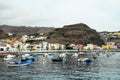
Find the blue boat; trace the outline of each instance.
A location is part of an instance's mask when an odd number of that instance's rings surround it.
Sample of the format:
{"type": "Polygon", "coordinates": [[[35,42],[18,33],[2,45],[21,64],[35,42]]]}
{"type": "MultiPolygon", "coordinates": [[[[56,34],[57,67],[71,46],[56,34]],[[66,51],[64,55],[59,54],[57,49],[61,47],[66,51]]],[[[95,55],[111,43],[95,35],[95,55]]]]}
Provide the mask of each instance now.
{"type": "Polygon", "coordinates": [[[15,61],[10,61],[8,62],[7,60],[6,65],[9,66],[25,66],[30,64],[31,63],[26,61],[28,60],[19,62],[15,61]]]}
{"type": "Polygon", "coordinates": [[[32,61],[35,61],[36,57],[37,59],[37,54],[32,54],[32,61]]]}
{"type": "Polygon", "coordinates": [[[30,62],[36,61],[35,60],[37,56],[36,54],[33,54],[25,58],[22,58],[21,61],[25,61],[30,62]]]}
{"type": "Polygon", "coordinates": [[[25,58],[21,58],[21,61],[20,62],[14,61],[7,61],[6,64],[8,66],[23,66],[28,65],[32,62],[35,61],[35,60],[37,56],[38,55],[34,54],[32,55],[31,55],[25,58]]]}

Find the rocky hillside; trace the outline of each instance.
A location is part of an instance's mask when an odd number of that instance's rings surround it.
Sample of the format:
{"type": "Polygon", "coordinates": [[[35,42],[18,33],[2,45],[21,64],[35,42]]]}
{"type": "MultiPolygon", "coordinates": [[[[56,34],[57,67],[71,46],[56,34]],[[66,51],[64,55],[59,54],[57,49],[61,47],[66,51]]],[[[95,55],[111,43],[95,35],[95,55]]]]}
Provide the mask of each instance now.
{"type": "Polygon", "coordinates": [[[57,43],[61,43],[66,44],[73,43],[77,44],[80,43],[85,45],[89,43],[97,44],[99,45],[104,44],[103,40],[99,38],[101,37],[99,35],[96,31],[96,30],[91,29],[90,27],[85,24],[81,23],[80,24],[66,25],[62,28],[56,28],[56,29],[52,27],[34,27],[18,26],[12,26],[4,25],[0,25],[0,36],[1,38],[5,37],[7,33],[12,33],[16,35],[16,37],[26,34],[28,35],[33,34],[42,33],[46,33],[48,34],[48,38],[47,40],[48,42],[57,43]]]}
{"type": "Polygon", "coordinates": [[[0,30],[0,39],[6,38],[7,36],[7,35],[1,28],[0,30]]]}
{"type": "Polygon", "coordinates": [[[65,44],[74,43],[76,44],[80,43],[85,45],[89,43],[98,44],[99,45],[104,44],[103,40],[99,38],[101,37],[99,35],[96,31],[96,30],[91,29],[90,27],[85,24],[81,23],[80,24],[66,25],[62,28],[58,28],[53,31],[54,32],[50,32],[48,36],[49,36],[48,40],[47,41],[56,43],[56,42],[65,44]]]}
{"type": "Polygon", "coordinates": [[[18,35],[16,36],[20,36],[26,34],[30,35],[31,34],[44,33],[49,33],[49,32],[54,30],[54,28],[52,27],[33,27],[19,26],[14,26],[4,25],[0,25],[0,29],[1,29],[6,33],[12,33],[18,35]]]}

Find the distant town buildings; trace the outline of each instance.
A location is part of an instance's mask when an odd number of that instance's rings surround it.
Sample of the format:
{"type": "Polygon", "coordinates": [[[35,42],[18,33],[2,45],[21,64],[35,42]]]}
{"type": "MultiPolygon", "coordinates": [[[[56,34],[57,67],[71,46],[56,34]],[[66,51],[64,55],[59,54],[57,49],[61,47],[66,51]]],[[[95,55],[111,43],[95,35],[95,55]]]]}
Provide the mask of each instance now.
{"type": "MultiPolygon", "coordinates": [[[[80,44],[81,43],[77,44],[72,43],[67,45],[58,43],[50,43],[46,41],[47,37],[48,36],[46,36],[42,33],[39,34],[39,36],[32,35],[28,36],[29,35],[24,35],[20,38],[1,39],[0,42],[0,51],[33,51],[37,50],[35,51],[50,50],[63,50],[67,49],[80,50],[103,50],[101,49],[106,50],[113,49],[117,49],[120,47],[114,42],[110,42],[109,39],[112,38],[120,38],[120,32],[116,32],[110,33],[104,32],[106,33],[100,33],[100,34],[104,40],[105,40],[106,44],[104,44],[101,46],[96,45],[91,43],[86,45],[80,44]],[[32,42],[32,41],[36,41],[37,42],[32,42]]],[[[11,33],[9,33],[9,36],[13,34],[11,33]]]]}

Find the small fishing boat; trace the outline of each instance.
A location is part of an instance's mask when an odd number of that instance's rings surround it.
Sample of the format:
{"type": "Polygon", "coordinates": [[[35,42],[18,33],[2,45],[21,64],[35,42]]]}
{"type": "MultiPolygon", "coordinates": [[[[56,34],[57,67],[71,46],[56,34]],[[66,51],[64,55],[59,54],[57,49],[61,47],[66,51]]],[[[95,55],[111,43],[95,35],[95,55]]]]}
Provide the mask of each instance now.
{"type": "Polygon", "coordinates": [[[78,53],[74,53],[72,56],[72,57],[77,58],[79,56],[78,53]]]}
{"type": "Polygon", "coordinates": [[[25,66],[30,64],[30,62],[24,61],[19,62],[13,61],[9,61],[11,62],[6,62],[6,65],[9,66],[17,67],[18,66],[25,66]]]}
{"type": "Polygon", "coordinates": [[[63,58],[58,58],[60,57],[56,58],[52,58],[52,61],[56,62],[60,62],[63,61],[63,58]]]}
{"type": "Polygon", "coordinates": [[[36,54],[32,54],[30,55],[29,53],[29,55],[22,57],[22,59],[20,60],[30,62],[35,61],[35,60],[37,56],[36,54]]]}
{"type": "Polygon", "coordinates": [[[58,57],[63,58],[65,58],[67,55],[64,53],[62,53],[58,55],[58,57]]]}
{"type": "Polygon", "coordinates": [[[84,62],[89,59],[87,58],[79,58],[78,61],[80,62],[84,62]]]}
{"type": "Polygon", "coordinates": [[[88,64],[92,62],[92,60],[88,58],[80,58],[79,57],[78,62],[86,62],[88,64]]]}
{"type": "Polygon", "coordinates": [[[31,54],[21,54],[23,55],[19,55],[16,57],[11,61],[12,60],[5,61],[5,64],[8,66],[23,66],[28,65],[36,59],[37,55],[35,54],[29,55],[31,54]]]}
{"type": "Polygon", "coordinates": [[[4,61],[11,60],[15,57],[15,55],[9,54],[10,55],[6,55],[3,59],[4,61]]]}
{"type": "Polygon", "coordinates": [[[30,56],[30,54],[26,53],[27,54],[22,54],[22,58],[26,58],[30,56]]]}

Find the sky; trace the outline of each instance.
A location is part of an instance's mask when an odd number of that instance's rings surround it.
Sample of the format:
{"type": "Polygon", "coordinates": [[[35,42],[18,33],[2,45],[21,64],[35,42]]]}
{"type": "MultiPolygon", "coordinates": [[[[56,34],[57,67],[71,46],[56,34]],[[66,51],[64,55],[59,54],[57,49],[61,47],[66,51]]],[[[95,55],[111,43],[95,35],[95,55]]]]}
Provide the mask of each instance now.
{"type": "Polygon", "coordinates": [[[58,28],[59,27],[63,27],[64,25],[68,25],[72,24],[81,23],[87,24],[89,27],[98,31],[120,31],[120,0],[0,0],[0,25],[4,25],[4,24],[8,25],[19,26],[33,26],[50,27],[54,27],[58,28]]]}

